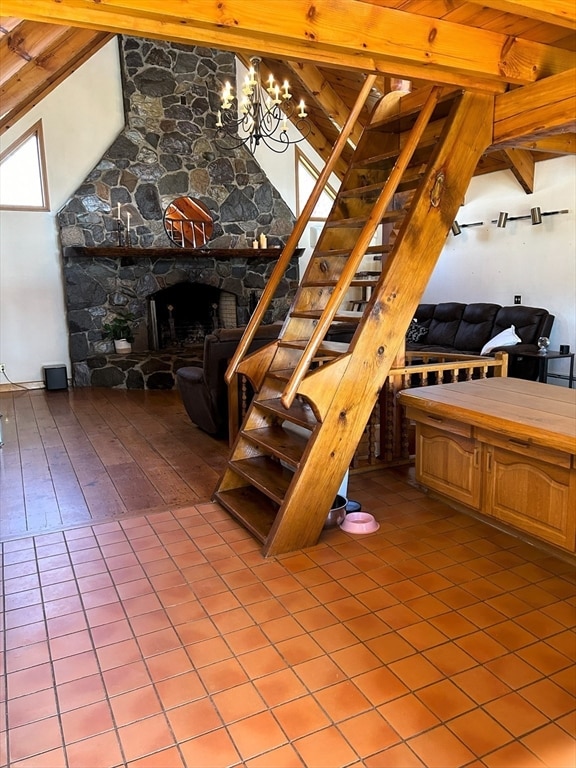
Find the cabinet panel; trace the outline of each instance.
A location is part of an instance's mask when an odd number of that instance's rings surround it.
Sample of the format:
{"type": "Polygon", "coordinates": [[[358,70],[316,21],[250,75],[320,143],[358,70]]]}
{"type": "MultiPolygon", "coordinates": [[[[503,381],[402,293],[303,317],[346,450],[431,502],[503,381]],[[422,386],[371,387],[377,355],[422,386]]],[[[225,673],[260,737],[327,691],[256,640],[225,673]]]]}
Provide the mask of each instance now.
{"type": "Polygon", "coordinates": [[[479,446],[474,439],[465,437],[419,423],[416,424],[416,477],[419,482],[466,505],[475,509],[480,509],[480,499],[481,477],[479,457],[479,446]]]}
{"type": "Polygon", "coordinates": [[[574,509],[576,505],[575,474],[573,470],[547,463],[496,447],[486,447],[486,460],[485,487],[483,511],[533,535],[555,544],[574,551],[575,537],[574,509]]]}

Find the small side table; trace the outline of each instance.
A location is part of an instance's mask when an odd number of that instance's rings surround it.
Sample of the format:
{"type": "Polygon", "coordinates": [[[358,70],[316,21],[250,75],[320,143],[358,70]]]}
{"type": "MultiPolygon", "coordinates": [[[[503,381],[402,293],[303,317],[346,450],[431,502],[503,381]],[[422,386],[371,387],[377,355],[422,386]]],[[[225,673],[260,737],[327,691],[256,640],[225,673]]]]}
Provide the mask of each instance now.
{"type": "MultiPolygon", "coordinates": [[[[557,350],[547,350],[546,354],[542,354],[537,352],[523,352],[518,354],[518,356],[526,357],[537,358],[539,362],[538,380],[543,383],[547,383],[548,373],[548,364],[550,360],[561,359],[570,359],[568,383],[569,388],[573,388],[574,382],[574,366],[575,352],[565,353],[561,353],[557,350]]],[[[508,354],[514,355],[514,351],[508,354]]]]}

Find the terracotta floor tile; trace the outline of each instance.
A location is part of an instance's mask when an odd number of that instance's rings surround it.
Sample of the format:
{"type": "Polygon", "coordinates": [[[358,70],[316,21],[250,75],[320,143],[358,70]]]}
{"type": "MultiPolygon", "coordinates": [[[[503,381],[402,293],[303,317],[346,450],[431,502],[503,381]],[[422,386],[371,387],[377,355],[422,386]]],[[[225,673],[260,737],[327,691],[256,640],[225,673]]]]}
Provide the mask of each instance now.
{"type": "Polygon", "coordinates": [[[138,645],[141,652],[144,657],[149,657],[157,654],[166,652],[181,647],[181,641],[178,635],[172,627],[167,627],[156,631],[153,631],[143,635],[138,638],[138,645]]]}
{"type": "Polygon", "coordinates": [[[5,660],[6,672],[13,672],[42,664],[50,661],[49,644],[45,641],[31,644],[17,648],[7,650],[5,660]]]}
{"type": "Polygon", "coordinates": [[[335,725],[327,728],[298,740],[294,745],[307,768],[326,768],[327,755],[332,765],[347,765],[358,757],[335,725]]]}
{"type": "Polygon", "coordinates": [[[564,626],[552,618],[542,610],[531,611],[515,618],[517,623],[540,639],[546,638],[562,631],[564,626]]]}
{"type": "Polygon", "coordinates": [[[369,613],[366,605],[356,598],[351,595],[340,600],[331,601],[327,606],[329,610],[339,621],[344,622],[369,613]]]}
{"type": "Polygon", "coordinates": [[[247,676],[239,663],[236,659],[227,659],[206,666],[199,669],[199,674],[202,681],[209,693],[215,693],[238,685],[247,681],[247,676]]]}
{"type": "MultiPolygon", "coordinates": [[[[31,723],[57,714],[55,693],[53,689],[47,687],[47,689],[16,698],[13,698],[7,702],[8,712],[8,723],[10,729],[31,723]]],[[[5,721],[2,727],[5,728],[5,721]]]]}
{"type": "Polygon", "coordinates": [[[90,650],[78,654],[54,661],[53,666],[55,680],[57,685],[98,673],[99,669],[98,661],[95,652],[90,650]]]}
{"type": "Polygon", "coordinates": [[[143,661],[137,661],[119,668],[115,668],[104,672],[103,677],[107,692],[109,696],[117,695],[150,684],[151,681],[149,673],[143,661]]]}
{"type": "Polygon", "coordinates": [[[60,747],[62,742],[58,717],[54,716],[36,722],[10,729],[10,743],[9,747],[10,761],[14,762],[30,756],[39,754],[60,747]]]}
{"type": "MultiPolygon", "coordinates": [[[[9,611],[41,603],[44,595],[45,600],[55,599],[62,596],[58,594],[54,596],[47,595],[45,591],[37,588],[6,594],[4,601],[4,607],[5,611],[9,611]]],[[[75,591],[74,582],[67,582],[64,584],[70,584],[75,591]]]]}
{"type": "Polygon", "coordinates": [[[520,695],[545,714],[549,718],[553,719],[563,715],[571,711],[575,708],[575,702],[573,697],[563,689],[550,680],[545,679],[535,682],[519,691],[520,695]]]}
{"type": "Polygon", "coordinates": [[[476,631],[476,626],[461,615],[453,612],[449,612],[431,618],[430,621],[436,628],[448,637],[452,639],[456,639],[470,633],[476,631]]]}
{"type": "MultiPolygon", "coordinates": [[[[180,746],[187,766],[201,766],[205,768],[218,768],[239,763],[238,753],[228,733],[223,728],[211,733],[207,733],[185,742],[180,746]]],[[[157,768],[165,768],[160,763],[157,768]]]]}
{"type": "Polygon", "coordinates": [[[293,667],[294,671],[306,686],[309,691],[313,692],[343,680],[346,677],[339,667],[328,657],[324,656],[317,659],[313,659],[293,667]]]}
{"type": "Polygon", "coordinates": [[[366,641],[366,645],[384,664],[388,664],[394,661],[414,654],[414,648],[401,637],[395,633],[390,633],[386,635],[366,641]]]}
{"type": "Polygon", "coordinates": [[[26,669],[15,671],[7,675],[7,688],[9,698],[15,698],[39,691],[47,688],[51,688],[53,684],[52,677],[52,669],[50,664],[46,663],[26,669]]]}
{"type": "Polygon", "coordinates": [[[416,690],[439,680],[443,677],[442,673],[424,657],[419,655],[415,655],[396,661],[389,665],[389,669],[411,690],[416,690]]]}
{"type": "Polygon", "coordinates": [[[406,744],[402,743],[393,746],[376,755],[365,759],[364,764],[365,768],[382,768],[383,765],[387,768],[425,768],[422,762],[406,744]]]}
{"type": "Polygon", "coordinates": [[[118,642],[133,638],[133,632],[129,622],[125,619],[97,627],[91,628],[90,633],[95,647],[98,648],[118,642]]]}
{"type": "Polygon", "coordinates": [[[234,654],[238,655],[261,648],[265,647],[270,644],[267,638],[259,627],[252,625],[226,634],[226,643],[234,654]]]}
{"type": "Polygon", "coordinates": [[[458,768],[469,763],[474,758],[474,754],[465,746],[444,726],[439,726],[427,732],[410,739],[407,743],[423,762],[427,768],[458,768]]]}
{"type": "Polygon", "coordinates": [[[99,648],[96,653],[101,670],[103,671],[141,660],[142,656],[140,649],[136,641],[132,638],[123,641],[99,648]]]}
{"type": "Polygon", "coordinates": [[[238,660],[250,679],[255,680],[255,679],[278,671],[286,667],[286,662],[277,649],[271,646],[267,646],[241,655],[238,660]]]}
{"type": "Polygon", "coordinates": [[[308,635],[305,635],[279,642],[275,646],[277,650],[288,665],[295,665],[323,655],[324,651],[312,637],[308,635]]]}
{"type": "Polygon", "coordinates": [[[12,629],[41,621],[44,619],[43,606],[39,604],[7,611],[5,615],[5,625],[6,629],[12,629]]]}
{"type": "Polygon", "coordinates": [[[288,737],[292,741],[321,729],[329,725],[330,721],[313,697],[309,695],[290,702],[285,703],[273,709],[272,713],[288,737]]]}
{"type": "Polygon", "coordinates": [[[556,720],[557,725],[564,729],[572,738],[576,732],[576,711],[575,711],[556,720]]]}
{"type": "MultiPolygon", "coordinates": [[[[548,644],[544,642],[540,642],[518,650],[516,654],[532,666],[547,676],[567,667],[574,663],[574,657],[570,660],[567,656],[557,651],[548,644]]],[[[576,649],[576,642],[573,648],[576,649]]]]}
{"type": "Polygon", "coordinates": [[[65,742],[68,744],[91,737],[103,732],[111,730],[114,726],[109,705],[107,701],[99,701],[62,714],[62,726],[65,742]]]}
{"type": "Polygon", "coordinates": [[[442,644],[446,642],[447,637],[428,622],[422,622],[399,629],[397,633],[418,651],[423,651],[442,644]]]}
{"type": "Polygon", "coordinates": [[[64,712],[88,705],[106,698],[106,693],[101,675],[97,674],[86,677],[58,686],[57,690],[57,694],[60,711],[64,712]]]}
{"type": "Polygon", "coordinates": [[[488,670],[482,667],[476,667],[457,674],[452,677],[452,681],[471,698],[479,704],[483,704],[496,698],[510,693],[510,688],[488,670]]]}
{"type": "Polygon", "coordinates": [[[193,666],[186,652],[182,647],[147,658],[146,664],[153,682],[157,682],[161,680],[183,674],[192,670],[193,666]]]}
{"type": "Polygon", "coordinates": [[[232,632],[254,625],[254,621],[248,612],[244,608],[240,607],[229,611],[212,615],[212,620],[215,625],[222,634],[226,634],[232,632]]]}
{"type": "Polygon", "coordinates": [[[477,604],[478,598],[460,586],[452,586],[448,588],[437,592],[436,591],[435,596],[451,608],[455,610],[458,610],[466,606],[477,604]]]}
{"type": "Polygon", "coordinates": [[[448,727],[470,750],[480,757],[499,748],[512,741],[512,737],[508,731],[503,729],[494,718],[480,709],[474,709],[450,721],[448,727]]]}
{"type": "Polygon", "coordinates": [[[229,647],[223,639],[219,637],[211,637],[210,639],[199,641],[187,646],[186,650],[195,667],[200,668],[233,657],[229,647]]]}
{"type": "Polygon", "coordinates": [[[522,768],[547,768],[543,762],[535,756],[533,752],[529,750],[520,743],[516,742],[507,745],[483,758],[484,764],[491,768],[509,768],[512,766],[522,766],[522,768]]]}
{"type": "Polygon", "coordinates": [[[408,694],[378,707],[378,711],[389,725],[404,739],[408,738],[438,725],[440,721],[414,694],[408,694]]]}
{"type": "Polygon", "coordinates": [[[283,617],[264,622],[260,625],[262,630],[271,642],[279,642],[303,634],[304,630],[300,624],[291,616],[283,616],[283,617]]]}
{"type": "Polygon", "coordinates": [[[340,723],[338,727],[347,740],[352,746],[361,759],[380,751],[400,741],[398,734],[389,726],[384,717],[374,710],[360,714],[340,723]]]}
{"type": "Polygon", "coordinates": [[[159,751],[146,757],[138,759],[127,764],[127,768],[185,768],[185,767],[177,747],[173,747],[159,751]]]}
{"type": "Polygon", "coordinates": [[[22,646],[41,642],[47,639],[48,634],[45,622],[41,621],[10,630],[4,631],[6,649],[17,648],[22,646]]]}
{"type": "Polygon", "coordinates": [[[576,632],[573,630],[567,630],[556,635],[547,638],[546,642],[569,659],[573,658],[576,647],[576,632]]]}
{"type": "Polygon", "coordinates": [[[270,751],[258,757],[253,758],[245,763],[246,768],[270,768],[271,765],[275,768],[305,768],[295,749],[291,745],[287,744],[270,751]]]}
{"type": "Polygon", "coordinates": [[[485,632],[481,631],[467,635],[456,640],[456,644],[460,647],[473,658],[480,663],[485,663],[490,660],[506,654],[507,649],[485,632]]]}
{"type": "Polygon", "coordinates": [[[356,598],[361,602],[370,610],[375,612],[380,611],[393,605],[396,605],[400,602],[399,599],[392,594],[388,589],[379,588],[360,593],[356,598]]]}
{"type": "Polygon", "coordinates": [[[517,689],[534,682],[542,677],[542,673],[539,672],[520,658],[515,654],[508,654],[491,661],[486,664],[486,668],[498,677],[512,689],[517,689]]]}
{"type": "MultiPolygon", "coordinates": [[[[11,763],[10,768],[44,768],[48,765],[52,768],[66,768],[66,756],[63,748],[56,749],[47,751],[33,757],[24,758],[24,760],[11,763]]],[[[0,759],[5,760],[0,753],[0,759]]]]}
{"type": "Polygon", "coordinates": [[[475,702],[466,695],[449,680],[443,680],[421,689],[417,693],[418,698],[425,703],[429,710],[443,722],[447,721],[472,709],[476,706],[475,702]]]}
{"type": "MultiPolygon", "coordinates": [[[[129,618],[129,624],[134,634],[139,638],[153,632],[158,632],[165,629],[172,628],[172,624],[165,610],[158,610],[129,618]]],[[[93,628],[93,635],[95,631],[93,628]]]]}
{"type": "Polygon", "coordinates": [[[286,669],[258,679],[254,682],[255,686],[269,707],[283,703],[302,696],[307,693],[306,689],[294,672],[290,669],[286,669]]]}
{"type": "Polygon", "coordinates": [[[186,646],[218,636],[218,632],[211,619],[205,618],[193,621],[175,627],[176,631],[182,642],[186,646]]]}
{"type": "Polygon", "coordinates": [[[487,628],[486,632],[498,642],[509,650],[513,651],[536,642],[536,637],[514,621],[506,621],[487,628]]]}
{"type": "Polygon", "coordinates": [[[377,611],[377,615],[391,628],[396,630],[417,623],[421,622],[421,616],[414,611],[410,610],[407,606],[401,604],[388,607],[381,610],[377,611]]]}
{"type": "Polygon", "coordinates": [[[121,726],[156,715],[162,711],[162,707],[152,686],[148,686],[115,697],[111,697],[109,701],[114,717],[115,722],[117,726],[121,726]]]}
{"type": "Polygon", "coordinates": [[[547,718],[538,710],[531,705],[522,697],[515,693],[513,693],[495,700],[486,704],[484,708],[494,719],[516,737],[518,737],[538,728],[547,723],[547,718]]]}
{"type": "Polygon", "coordinates": [[[272,598],[267,600],[262,601],[246,606],[246,609],[256,623],[260,625],[266,622],[281,618],[287,616],[288,612],[279,600],[272,598]]]}
{"type": "Polygon", "coordinates": [[[256,688],[251,682],[249,682],[229,689],[213,695],[212,700],[224,723],[230,723],[257,713],[266,709],[266,705],[256,688]]]}
{"type": "Polygon", "coordinates": [[[120,749],[117,734],[114,732],[107,732],[66,746],[66,750],[69,766],[90,766],[90,768],[110,768],[111,765],[122,765],[123,760],[120,749]]]}
{"type": "MultiPolygon", "coordinates": [[[[337,624],[333,626],[311,632],[311,636],[325,652],[329,653],[356,643],[358,638],[348,629],[341,625],[337,624]]],[[[295,641],[299,640],[296,637],[295,641]]]]}
{"type": "Polygon", "coordinates": [[[329,716],[334,723],[354,716],[371,708],[371,704],[368,700],[354,684],[351,680],[346,680],[316,692],[314,695],[324,710],[329,716]]]}
{"type": "Polygon", "coordinates": [[[196,671],[193,671],[171,678],[157,682],[155,686],[157,692],[163,706],[166,710],[177,706],[191,702],[206,696],[206,691],[196,671]]]}
{"type": "Polygon", "coordinates": [[[330,581],[309,588],[309,590],[314,597],[322,604],[326,605],[336,600],[343,599],[349,596],[348,591],[343,588],[337,581],[330,581]]]}
{"type": "Polygon", "coordinates": [[[573,665],[553,675],[549,678],[569,693],[576,699],[576,674],[573,665]]]}
{"type": "Polygon", "coordinates": [[[228,731],[243,760],[245,760],[280,746],[287,741],[286,737],[270,712],[262,712],[232,724],[228,726],[228,731]]]}
{"type": "Polygon", "coordinates": [[[522,743],[530,749],[540,759],[548,766],[554,766],[554,768],[573,768],[576,756],[576,747],[574,739],[567,734],[554,723],[550,724],[522,738],[522,743]]]}
{"type": "Polygon", "coordinates": [[[316,606],[307,610],[299,611],[296,617],[298,621],[306,631],[310,632],[330,626],[336,625],[338,621],[334,614],[323,606],[316,606]]]}
{"type": "Polygon", "coordinates": [[[408,693],[408,688],[390,671],[385,666],[357,676],[353,681],[355,684],[371,703],[375,706],[379,705],[408,693]]]}
{"type": "Polygon", "coordinates": [[[127,762],[172,745],[174,740],[170,727],[164,714],[158,714],[129,725],[118,727],[118,733],[127,762]]]}

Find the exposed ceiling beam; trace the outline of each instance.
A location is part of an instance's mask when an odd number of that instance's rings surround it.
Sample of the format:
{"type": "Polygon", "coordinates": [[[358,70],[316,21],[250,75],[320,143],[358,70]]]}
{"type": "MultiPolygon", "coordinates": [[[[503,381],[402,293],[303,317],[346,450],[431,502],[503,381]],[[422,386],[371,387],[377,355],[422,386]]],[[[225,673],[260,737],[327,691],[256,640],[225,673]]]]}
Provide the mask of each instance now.
{"type": "MultiPolygon", "coordinates": [[[[326,115],[340,130],[346,122],[350,112],[348,107],[323,76],[319,69],[315,66],[306,62],[298,63],[287,62],[287,66],[296,74],[299,80],[318,106],[320,106],[326,115]]],[[[355,146],[358,144],[363,128],[361,124],[357,121],[350,135],[350,139],[355,146]]]]}
{"type": "MultiPolygon", "coordinates": [[[[40,25],[34,22],[24,21],[8,33],[3,33],[0,38],[0,65],[2,69],[2,81],[8,80],[29,63],[39,56],[45,49],[69,33],[69,27],[48,24],[40,25]]],[[[5,108],[0,105],[1,110],[5,108]]]]}
{"type": "Polygon", "coordinates": [[[528,195],[534,192],[534,180],[535,164],[534,159],[531,153],[525,149],[507,148],[504,151],[510,169],[516,179],[528,195]]]}
{"type": "Polygon", "coordinates": [[[550,153],[558,155],[571,155],[576,154],[576,133],[566,133],[532,140],[520,143],[518,146],[534,152],[550,153]]]}
{"type": "Polygon", "coordinates": [[[530,18],[547,23],[572,29],[576,29],[576,4],[571,0],[482,0],[483,6],[530,18]]]}
{"type": "Polygon", "coordinates": [[[353,0],[289,0],[267,0],[265,7],[260,0],[228,0],[224,3],[191,3],[180,0],[63,0],[3,0],[3,12],[7,15],[47,22],[103,29],[111,32],[165,39],[281,58],[318,62],[325,65],[393,75],[410,79],[424,78],[434,81],[495,92],[503,90],[505,83],[527,84],[574,66],[575,53],[516,37],[353,0]]]}
{"type": "Polygon", "coordinates": [[[559,133],[574,133],[576,129],[576,93],[574,87],[576,71],[572,70],[546,79],[522,88],[515,89],[505,94],[498,95],[495,100],[493,147],[518,146],[520,138],[524,144],[529,139],[538,139],[541,135],[559,133]]]}
{"type": "Polygon", "coordinates": [[[0,103],[2,107],[2,116],[0,120],[0,133],[4,133],[43,98],[80,66],[113,37],[110,33],[79,29],[67,29],[63,37],[59,37],[37,58],[27,63],[0,88],[0,103]]]}

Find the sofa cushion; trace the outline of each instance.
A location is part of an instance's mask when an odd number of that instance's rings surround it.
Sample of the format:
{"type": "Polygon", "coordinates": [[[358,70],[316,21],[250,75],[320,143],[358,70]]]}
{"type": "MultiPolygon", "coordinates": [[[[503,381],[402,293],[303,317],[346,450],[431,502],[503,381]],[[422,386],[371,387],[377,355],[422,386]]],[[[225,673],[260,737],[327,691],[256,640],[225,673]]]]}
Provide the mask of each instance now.
{"type": "Polygon", "coordinates": [[[496,316],[493,329],[493,336],[514,324],[516,332],[523,343],[536,345],[538,337],[542,335],[549,335],[550,330],[554,319],[546,309],[530,307],[522,305],[509,306],[501,307],[496,316]]]}
{"type": "Polygon", "coordinates": [[[414,344],[417,343],[424,344],[428,333],[428,327],[419,323],[414,319],[411,323],[406,333],[406,342],[414,344]]]}
{"type": "Polygon", "coordinates": [[[437,304],[429,328],[428,335],[426,341],[428,345],[436,345],[444,347],[453,347],[455,337],[463,315],[466,305],[462,303],[453,302],[437,304]]]}
{"type": "Polygon", "coordinates": [[[482,348],[492,337],[492,331],[496,315],[501,306],[497,304],[487,303],[471,303],[465,307],[460,324],[456,333],[454,341],[454,347],[458,350],[466,350],[477,354],[482,348]]]}

